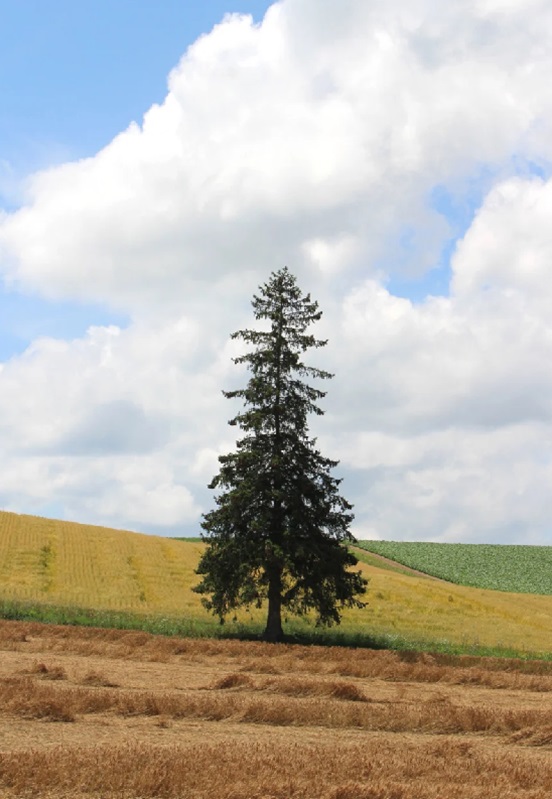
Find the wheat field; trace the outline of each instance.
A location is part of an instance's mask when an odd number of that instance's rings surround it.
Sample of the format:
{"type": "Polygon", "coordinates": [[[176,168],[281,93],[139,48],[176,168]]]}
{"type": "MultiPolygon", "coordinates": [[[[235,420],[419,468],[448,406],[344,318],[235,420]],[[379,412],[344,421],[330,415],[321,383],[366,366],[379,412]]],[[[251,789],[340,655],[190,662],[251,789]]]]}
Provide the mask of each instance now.
{"type": "Polygon", "coordinates": [[[540,661],[520,661],[378,651],[158,637],[144,633],[64,627],[0,621],[0,795],[9,799],[38,796],[44,799],[146,799],[150,797],[189,799],[484,799],[545,799],[552,795],[552,664],[540,661]]]}
{"type": "MultiPolygon", "coordinates": [[[[194,571],[203,545],[136,533],[4,512],[0,512],[0,600],[29,602],[182,618],[206,624],[215,622],[201,606],[200,599],[190,588],[198,581],[194,571]]],[[[344,634],[396,636],[405,640],[454,643],[468,647],[487,646],[531,653],[552,653],[552,597],[514,594],[462,587],[434,579],[391,571],[372,564],[360,564],[370,581],[365,609],[344,612],[341,628],[344,634]]],[[[238,623],[262,624],[262,613],[238,615],[238,623]]]]}
{"type": "Polygon", "coordinates": [[[117,610],[170,612],[188,614],[201,612],[200,599],[189,590],[196,579],[194,572],[202,545],[113,529],[5,512],[0,512],[0,594],[3,598],[117,610]]]}

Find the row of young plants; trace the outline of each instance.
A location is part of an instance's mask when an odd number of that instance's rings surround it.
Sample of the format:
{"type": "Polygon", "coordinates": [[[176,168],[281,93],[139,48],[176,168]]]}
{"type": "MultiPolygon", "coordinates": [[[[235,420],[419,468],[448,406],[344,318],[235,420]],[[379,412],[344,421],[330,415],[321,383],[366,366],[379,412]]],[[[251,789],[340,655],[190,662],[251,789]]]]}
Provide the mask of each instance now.
{"type": "Polygon", "coordinates": [[[405,566],[459,585],[507,592],[552,595],[552,547],[546,546],[466,544],[416,542],[369,541],[358,541],[358,546],[368,551],[390,559],[405,566]]]}

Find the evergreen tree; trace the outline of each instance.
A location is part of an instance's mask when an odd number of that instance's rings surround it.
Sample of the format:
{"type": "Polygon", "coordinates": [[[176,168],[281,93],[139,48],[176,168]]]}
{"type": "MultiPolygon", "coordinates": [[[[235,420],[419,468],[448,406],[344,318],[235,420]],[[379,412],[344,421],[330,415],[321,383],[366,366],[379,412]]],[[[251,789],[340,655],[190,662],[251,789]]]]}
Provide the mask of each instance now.
{"type": "Polygon", "coordinates": [[[216,508],[204,516],[202,537],[208,543],[197,570],[203,579],[194,590],[204,595],[203,604],[222,620],[239,606],[260,606],[268,599],[268,611],[265,639],[272,642],[283,640],[282,610],[301,615],[314,609],[319,624],[339,623],[341,608],[364,606],[357,597],[365,593],[367,581],[357,572],[349,570],[358,562],[345,543],[355,541],[348,528],[353,518],[351,505],[338,493],[340,481],[329,474],[338,463],[322,456],[308,435],[307,414],[324,414],[316,403],[326,394],[304,381],[309,378],[328,379],[332,374],[304,364],[300,358],[306,350],[327,344],[305,331],[323,315],[309,295],[303,296],[287,267],[273,274],[252,302],[255,319],[268,321],[269,329],[237,331],[232,337],[251,345],[251,350],[233,361],[248,365],[251,376],[245,389],[223,392],[227,398],[241,398],[245,407],[228,424],[239,426],[245,435],[237,443],[237,451],[219,457],[220,470],[208,487],[222,490],[216,498],[216,508]]]}

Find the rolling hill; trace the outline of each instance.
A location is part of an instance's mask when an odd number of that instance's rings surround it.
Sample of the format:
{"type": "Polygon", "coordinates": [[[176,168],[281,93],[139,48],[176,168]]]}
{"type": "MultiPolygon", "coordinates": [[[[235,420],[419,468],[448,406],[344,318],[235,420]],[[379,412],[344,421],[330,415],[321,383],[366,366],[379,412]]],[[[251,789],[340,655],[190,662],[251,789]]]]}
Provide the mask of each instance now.
{"type": "Polygon", "coordinates": [[[462,544],[421,542],[367,541],[360,541],[359,546],[365,550],[392,560],[396,563],[460,585],[510,592],[552,595],[552,546],[462,544]]]}
{"type": "MultiPolygon", "coordinates": [[[[0,614],[18,607],[43,609],[51,607],[132,614],[135,619],[179,620],[195,626],[204,634],[215,634],[219,624],[202,608],[199,597],[190,590],[197,580],[194,570],[203,545],[196,541],[182,541],[118,530],[5,512],[0,512],[0,614]]],[[[381,563],[369,552],[358,549],[357,553],[370,582],[365,609],[345,612],[339,632],[359,639],[383,637],[388,644],[447,644],[464,647],[466,651],[480,647],[494,647],[516,651],[552,653],[552,597],[501,592],[462,586],[408,573],[398,565],[381,563]]],[[[257,630],[263,619],[263,613],[240,614],[237,621],[257,630]]],[[[293,631],[305,630],[304,623],[293,621],[287,627],[293,631]]],[[[231,621],[225,629],[236,629],[231,621]]]]}

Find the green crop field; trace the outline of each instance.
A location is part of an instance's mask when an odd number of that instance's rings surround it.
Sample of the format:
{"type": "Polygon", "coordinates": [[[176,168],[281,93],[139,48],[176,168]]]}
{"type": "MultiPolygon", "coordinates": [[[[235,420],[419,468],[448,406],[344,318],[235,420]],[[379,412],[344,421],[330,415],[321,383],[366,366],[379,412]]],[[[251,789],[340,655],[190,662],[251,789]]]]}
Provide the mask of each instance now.
{"type": "Polygon", "coordinates": [[[390,559],[397,563],[456,584],[471,587],[518,593],[552,595],[552,547],[542,546],[463,544],[375,541],[358,541],[358,546],[368,551],[390,559]]]}

